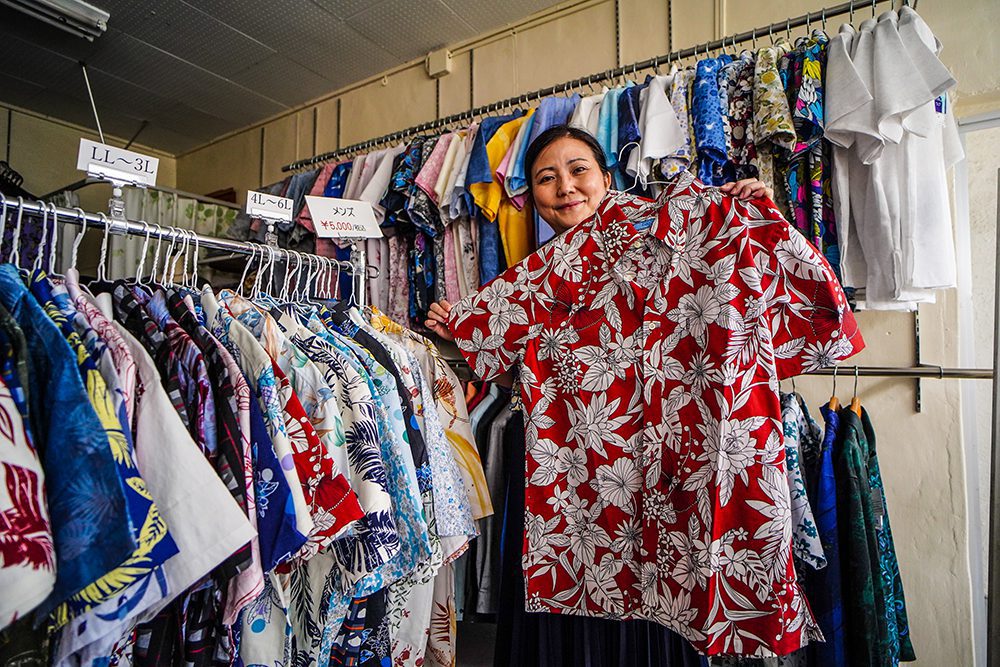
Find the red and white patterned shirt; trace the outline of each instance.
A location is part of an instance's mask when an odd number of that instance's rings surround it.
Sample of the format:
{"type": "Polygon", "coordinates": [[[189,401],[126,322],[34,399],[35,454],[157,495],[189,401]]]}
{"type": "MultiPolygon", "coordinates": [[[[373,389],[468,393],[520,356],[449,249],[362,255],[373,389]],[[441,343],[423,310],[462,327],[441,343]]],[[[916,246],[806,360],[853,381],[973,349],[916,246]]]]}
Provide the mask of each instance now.
{"type": "Polygon", "coordinates": [[[627,619],[648,618],[674,629],[704,653],[764,656],[791,652],[820,635],[797,582],[791,559],[791,520],[777,380],[834,363],[863,349],[864,343],[829,263],[765,200],[740,202],[684,173],[654,202],[615,192],[604,199],[596,215],[545,246],[454,307],[449,325],[476,374],[488,380],[518,363],[527,431],[524,564],[528,610],[627,619]],[[636,231],[642,221],[651,222],[648,231],[636,231]]]}

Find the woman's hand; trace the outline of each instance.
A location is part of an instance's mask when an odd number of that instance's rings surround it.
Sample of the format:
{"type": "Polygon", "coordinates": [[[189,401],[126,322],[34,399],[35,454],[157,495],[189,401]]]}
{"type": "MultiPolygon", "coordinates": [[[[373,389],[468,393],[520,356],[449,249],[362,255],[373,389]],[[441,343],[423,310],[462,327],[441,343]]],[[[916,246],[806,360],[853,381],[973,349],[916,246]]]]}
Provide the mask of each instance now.
{"type": "Polygon", "coordinates": [[[728,183],[720,187],[721,191],[734,197],[745,200],[759,198],[773,199],[774,192],[772,188],[767,187],[761,180],[750,178],[728,183]]]}
{"type": "Polygon", "coordinates": [[[425,322],[425,326],[438,336],[449,341],[454,341],[454,336],[452,335],[448,326],[449,317],[452,306],[447,300],[442,300],[431,304],[428,314],[428,318],[425,322]]]}

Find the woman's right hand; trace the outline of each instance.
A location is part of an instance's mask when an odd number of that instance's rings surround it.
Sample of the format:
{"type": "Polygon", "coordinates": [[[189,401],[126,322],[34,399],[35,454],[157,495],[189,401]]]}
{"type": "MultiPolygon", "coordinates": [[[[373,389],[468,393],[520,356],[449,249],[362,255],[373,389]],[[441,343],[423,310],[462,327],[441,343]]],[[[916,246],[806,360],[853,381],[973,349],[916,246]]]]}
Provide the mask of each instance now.
{"type": "Polygon", "coordinates": [[[431,304],[428,314],[428,318],[425,322],[425,326],[438,336],[449,341],[454,341],[454,337],[449,329],[448,324],[450,313],[452,306],[447,300],[442,300],[431,304]]]}

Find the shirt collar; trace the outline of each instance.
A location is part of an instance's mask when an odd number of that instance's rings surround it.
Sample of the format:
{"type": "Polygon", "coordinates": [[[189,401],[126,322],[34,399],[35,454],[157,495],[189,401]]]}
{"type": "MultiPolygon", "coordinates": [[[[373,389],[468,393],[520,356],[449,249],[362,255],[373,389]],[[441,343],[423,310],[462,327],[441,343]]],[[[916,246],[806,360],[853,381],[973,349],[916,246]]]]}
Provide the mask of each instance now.
{"type": "Polygon", "coordinates": [[[676,233],[683,229],[685,222],[682,208],[677,204],[683,201],[699,201],[707,187],[687,170],[673,178],[656,199],[651,200],[623,192],[610,191],[598,209],[592,233],[597,244],[603,253],[608,266],[613,267],[619,262],[627,249],[647,235],[675,251],[682,251],[684,242],[683,235],[676,233]],[[655,216],[654,222],[647,232],[636,231],[633,223],[655,216]]]}

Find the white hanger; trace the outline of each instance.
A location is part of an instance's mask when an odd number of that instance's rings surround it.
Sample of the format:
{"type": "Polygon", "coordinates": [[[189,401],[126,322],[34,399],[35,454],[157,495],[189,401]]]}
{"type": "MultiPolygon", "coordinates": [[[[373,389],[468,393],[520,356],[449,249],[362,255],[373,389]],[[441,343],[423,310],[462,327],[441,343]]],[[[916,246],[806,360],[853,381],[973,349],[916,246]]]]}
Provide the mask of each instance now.
{"type": "Polygon", "coordinates": [[[72,247],[70,268],[77,269],[78,250],[86,231],[86,214],[81,208],[77,207],[74,210],[78,213],[80,221],[81,227],[79,234],[75,237],[74,242],[72,247]]]}
{"type": "Polygon", "coordinates": [[[49,212],[48,208],[44,202],[39,202],[42,209],[42,234],[36,254],[36,256],[32,264],[32,273],[38,272],[42,267],[42,263],[43,255],[48,234],[48,216],[49,212]]]}
{"type": "Polygon", "coordinates": [[[153,261],[150,274],[149,275],[148,284],[151,285],[155,282],[157,274],[159,262],[159,256],[163,239],[162,234],[164,229],[157,223],[154,224],[158,231],[157,242],[156,247],[153,253],[153,261]]]}
{"type": "Polygon", "coordinates": [[[48,274],[54,274],[55,270],[55,262],[56,250],[58,243],[59,222],[58,215],[58,207],[54,204],[50,202],[51,211],[53,219],[52,237],[48,261],[48,274]]]}
{"type": "Polygon", "coordinates": [[[20,235],[24,210],[22,197],[18,197],[18,212],[16,225],[14,233],[12,237],[12,249],[7,261],[17,267],[19,263],[19,257],[20,235]]]}
{"type": "Polygon", "coordinates": [[[137,285],[142,286],[142,276],[151,235],[151,226],[145,221],[140,221],[146,231],[145,238],[141,252],[141,256],[136,271],[135,278],[137,285]]]}

